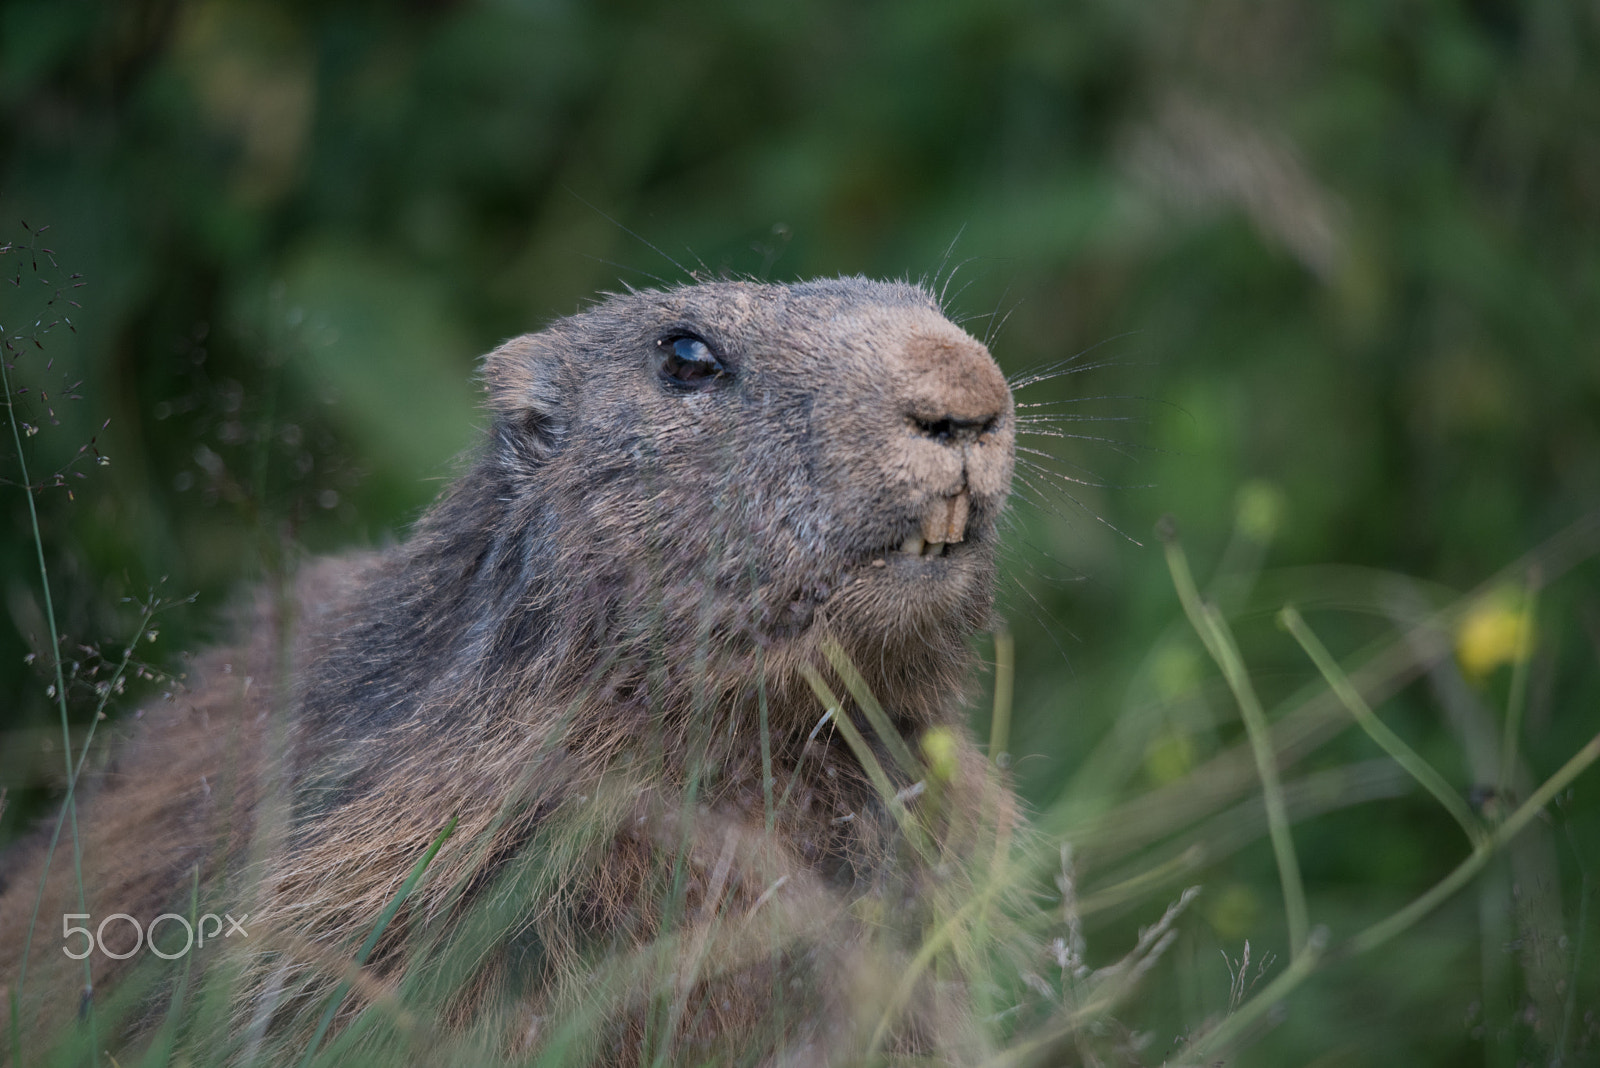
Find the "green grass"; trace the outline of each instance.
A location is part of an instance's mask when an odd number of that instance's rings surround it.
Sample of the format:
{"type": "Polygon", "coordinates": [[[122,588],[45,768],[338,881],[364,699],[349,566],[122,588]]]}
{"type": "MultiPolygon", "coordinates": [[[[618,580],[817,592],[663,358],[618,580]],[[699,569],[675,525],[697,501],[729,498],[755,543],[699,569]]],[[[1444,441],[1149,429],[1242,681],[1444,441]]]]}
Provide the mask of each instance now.
{"type": "MultiPolygon", "coordinates": [[[[1225,814],[1226,796],[1195,806],[1162,802],[1199,783],[1223,756],[1158,789],[1102,799],[1102,814],[1073,824],[1080,841],[1113,834],[1124,813],[1154,804],[1176,859],[1157,861],[1158,850],[1137,849],[1124,866],[1149,865],[1129,878],[1080,894],[1071,838],[1050,831],[1063,825],[1063,810],[1040,811],[1025,834],[991,833],[969,855],[942,854],[924,802],[911,803],[821,674],[811,676],[820,704],[862,763],[918,863],[946,875],[919,890],[914,904],[862,897],[853,910],[898,908],[921,930],[903,951],[873,937],[841,985],[875,974],[893,981],[859,1006],[860,1063],[898,1063],[887,1043],[902,1010],[931,984],[958,982],[982,1008],[974,1062],[993,1066],[1053,1063],[1149,1063],[1137,1029],[1155,1024],[1185,1037],[1161,1058],[1168,1064],[1210,1064],[1244,1055],[1274,1014],[1297,1012],[1297,995],[1337,964],[1343,974],[1404,937],[1462,891],[1522,834],[1600,757],[1599,734],[1521,801],[1475,815],[1435,769],[1382,722],[1361,691],[1371,665],[1416,656],[1410,635],[1394,634],[1353,670],[1338,663],[1291,605],[1279,616],[1319,671],[1326,688],[1306,700],[1332,698],[1467,834],[1468,854],[1441,879],[1388,914],[1355,930],[1335,930],[1312,914],[1293,846],[1293,757],[1292,712],[1271,715],[1260,707],[1237,644],[1214,604],[1202,601],[1175,535],[1166,538],[1178,601],[1239,703],[1265,821],[1253,826],[1272,840],[1289,917],[1287,966],[1257,972],[1262,981],[1248,997],[1240,989],[1198,1018],[1177,1018],[1150,993],[1163,976],[1191,967],[1171,954],[1206,889],[1202,861],[1209,846],[1194,830],[1225,814]],[[1085,919],[1111,909],[1145,924],[1127,951],[1107,954],[1084,938],[1085,919]]],[[[581,1063],[594,1055],[618,1016],[656,1003],[664,1014],[643,1037],[652,1063],[696,1063],[697,1052],[676,1046],[691,989],[800,942],[788,916],[763,926],[730,914],[663,932],[649,946],[592,958],[548,1003],[568,1008],[530,1044],[494,1012],[463,1032],[440,1024],[454,990],[423,975],[366,971],[367,959],[449,832],[443,830],[343,972],[294,976],[287,988],[326,1003],[314,1032],[243,1030],[225,1008],[238,992],[239,973],[213,965],[190,980],[189,964],[142,1064],[301,1063],[581,1063]],[[358,981],[367,995],[335,1016],[358,981]]],[[[932,788],[940,780],[938,740],[900,738],[842,651],[832,648],[828,658],[898,774],[932,788]]],[[[517,934],[520,901],[560,870],[542,839],[480,908],[469,943],[481,947],[517,934]]],[[[58,1047],[57,1064],[95,1061],[101,1034],[114,1032],[135,999],[119,991],[58,1047]]],[[[992,757],[1003,756],[1009,717],[1009,638],[996,635],[992,757]]],[[[1549,578],[1595,545],[1592,522],[1535,554],[1549,578]]],[[[1584,958],[1584,911],[1579,911],[1571,993],[1550,1056],[1567,1050],[1584,958]]],[[[1442,607],[1424,627],[1458,629],[1482,597],[1473,594],[1442,607]]],[[[415,959],[464,979],[473,967],[436,944],[415,959]]],[[[1199,980],[1213,990],[1234,988],[1234,977],[1210,966],[1199,980]]],[[[582,831],[567,825],[560,832],[601,842],[608,832],[603,822],[582,831]]],[[[12,1032],[13,1061],[36,1064],[38,1050],[21,1050],[12,1032]]],[[[160,992],[168,981],[136,973],[132,980],[160,992]]],[[[1259,951],[1272,943],[1271,925],[1251,937],[1259,951]]],[[[70,815],[70,785],[85,758],[77,753],[62,819],[70,815]]],[[[1510,720],[1525,672],[1515,672],[1510,720]]],[[[1528,657],[1531,639],[1525,639],[1509,655],[1528,657]]],[[[896,927],[885,913],[867,927],[896,927]]]]}
{"type": "MultiPolygon", "coordinates": [[[[952,738],[940,730],[904,739],[840,648],[824,650],[837,687],[813,671],[819,726],[839,731],[893,817],[903,857],[883,889],[850,900],[843,928],[819,921],[814,900],[786,903],[777,879],[748,911],[687,917],[683,876],[698,852],[709,856],[711,901],[727,890],[736,844],[696,825],[694,776],[673,807],[684,815],[672,870],[658,871],[661,914],[681,917],[643,945],[593,950],[542,994],[552,1012],[532,1027],[513,985],[484,1000],[488,1010],[465,1028],[448,1024],[452,1003],[507,943],[536,959],[527,928],[528,902],[558,899],[566,879],[611,839],[646,773],[623,767],[591,805],[562,809],[471,907],[449,936],[404,909],[451,830],[441,831],[361,944],[330,948],[299,970],[231,956],[142,966],[87,1002],[86,1016],[56,1037],[26,1035],[17,1007],[37,976],[24,964],[10,992],[12,1063],[176,1065],[586,1063],[615,1038],[619,1020],[638,1021],[642,1060],[655,1064],[753,1061],[786,1022],[743,1049],[685,1047],[680,1035],[694,1023],[695,991],[811,949],[840,953],[836,968],[799,995],[838,1014],[863,1064],[900,1063],[893,1039],[904,1010],[943,988],[976,1009],[960,1034],[962,1059],[986,1065],[1274,1063],[1289,1032],[1359,998],[1369,981],[1395,988],[1387,968],[1434,943],[1479,951],[1483,975],[1446,988],[1480,993],[1483,1018],[1513,1021],[1531,1004],[1548,1005],[1543,1021],[1481,1046],[1491,1065],[1511,1054],[1570,1064],[1594,1055],[1600,1044],[1582,1010],[1597,993],[1588,857],[1572,833],[1573,790],[1600,755],[1600,736],[1535,766],[1528,743],[1534,659],[1579,626],[1541,607],[1562,601],[1600,550],[1600,515],[1589,515],[1461,596],[1394,574],[1361,591],[1327,573],[1260,571],[1273,523],[1262,521],[1259,493],[1236,515],[1232,547],[1208,584],[1199,583],[1173,528],[1164,527],[1170,623],[1121,685],[1129,693],[1158,692],[1157,715],[1095,716],[1113,724],[1062,790],[1015,833],[992,812],[973,813],[977,830],[954,848],[940,838],[952,738]],[[1362,849],[1362,827],[1327,818],[1357,806],[1398,804],[1420,789],[1466,836],[1416,860],[1423,877],[1331,885],[1318,853],[1362,849]],[[1430,674],[1461,685],[1474,701],[1504,709],[1473,756],[1465,732],[1410,732],[1385,722],[1407,680],[1430,674]],[[1576,908],[1536,912],[1507,888],[1548,884],[1551,870],[1576,890],[1576,908]],[[1495,957],[1511,925],[1520,940],[1549,949],[1546,963],[1495,957]],[[1243,925],[1224,921],[1231,892],[1269,902],[1243,925]],[[111,1037],[135,1017],[155,1021],[142,1044],[121,1048],[111,1037]],[[401,971],[381,949],[385,935],[406,939],[415,965],[401,971]],[[1295,646],[1273,647],[1258,631],[1262,619],[1277,619],[1295,646]],[[1200,725],[1165,715],[1196,699],[1214,715],[1200,725]],[[1379,624],[1351,642],[1350,616],[1379,624]],[[1191,949],[1220,940],[1223,962],[1191,949]],[[848,948],[825,940],[843,929],[856,940],[848,948]],[[289,1025],[271,1019],[278,1006],[294,1009],[289,1025]],[[1475,886],[1480,916],[1462,916],[1475,886]],[[1493,787],[1469,798],[1466,782],[1493,787]],[[1243,977],[1253,944],[1258,969],[1243,977]]],[[[80,911],[85,899],[76,789],[130,674],[149,675],[137,649],[166,603],[153,594],[133,603],[137,620],[102,674],[80,679],[63,651],[39,498],[53,484],[30,478],[28,437],[11,361],[0,368],[18,475],[6,493],[24,500],[49,639],[65,779],[48,849],[71,848],[80,911]],[[69,695],[84,692],[88,727],[74,740],[69,695]]],[[[1021,773],[1013,756],[1028,707],[1074,714],[1068,698],[1017,687],[1018,649],[1005,628],[975,640],[991,661],[987,751],[999,778],[1021,773]]],[[[1354,1056],[1339,1027],[1320,1026],[1292,1047],[1354,1056]]],[[[762,724],[766,830],[795,798],[773,792],[770,745],[762,724]]],[[[252,503],[278,590],[291,557],[252,503]]],[[[192,920],[219,890],[197,880],[175,890],[192,920]]],[[[26,942],[56,951],[37,899],[26,942]]],[[[1572,707],[1552,714],[1592,724],[1593,708],[1572,707]]],[[[76,1006],[80,984],[49,995],[76,1006]]]]}

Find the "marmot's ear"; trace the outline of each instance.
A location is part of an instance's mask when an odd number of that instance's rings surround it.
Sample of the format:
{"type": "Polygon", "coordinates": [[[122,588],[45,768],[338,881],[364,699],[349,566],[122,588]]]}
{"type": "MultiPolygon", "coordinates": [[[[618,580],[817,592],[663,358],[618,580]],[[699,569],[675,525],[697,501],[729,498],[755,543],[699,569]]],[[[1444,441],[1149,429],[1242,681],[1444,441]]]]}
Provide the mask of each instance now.
{"type": "Polygon", "coordinates": [[[527,334],[507,341],[484,358],[482,374],[486,384],[488,405],[497,425],[517,438],[509,443],[530,459],[542,459],[557,449],[567,427],[568,389],[564,381],[563,366],[546,334],[527,334]]]}

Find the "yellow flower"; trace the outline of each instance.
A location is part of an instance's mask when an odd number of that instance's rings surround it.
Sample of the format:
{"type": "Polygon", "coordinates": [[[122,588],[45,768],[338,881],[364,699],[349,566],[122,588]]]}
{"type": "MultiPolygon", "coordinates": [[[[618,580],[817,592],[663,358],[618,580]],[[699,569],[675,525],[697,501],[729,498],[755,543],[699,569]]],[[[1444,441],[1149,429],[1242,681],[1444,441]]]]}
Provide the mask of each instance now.
{"type": "Polygon", "coordinates": [[[1513,663],[1526,656],[1532,645],[1532,621],[1524,594],[1516,588],[1504,587],[1481,598],[1461,619],[1455,633],[1456,655],[1466,675],[1475,681],[1480,681],[1501,665],[1513,663]]]}

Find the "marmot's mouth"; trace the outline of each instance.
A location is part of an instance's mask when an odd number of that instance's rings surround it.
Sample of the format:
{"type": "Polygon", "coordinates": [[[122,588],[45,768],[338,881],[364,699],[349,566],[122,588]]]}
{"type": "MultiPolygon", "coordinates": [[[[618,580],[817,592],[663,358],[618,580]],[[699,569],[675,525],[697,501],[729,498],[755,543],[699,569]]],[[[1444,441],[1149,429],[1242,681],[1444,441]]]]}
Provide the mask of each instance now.
{"type": "Polygon", "coordinates": [[[903,555],[919,557],[928,556],[942,556],[945,552],[948,543],[940,541],[934,542],[927,541],[921,536],[913,535],[905,539],[895,552],[903,555]]]}
{"type": "Polygon", "coordinates": [[[864,555],[859,564],[875,568],[887,567],[890,560],[908,558],[928,560],[947,556],[970,548],[974,540],[981,540],[981,531],[970,528],[971,511],[970,492],[964,487],[959,493],[946,497],[936,497],[929,501],[918,516],[908,517],[900,531],[892,535],[901,540],[891,541],[864,555]]]}
{"type": "Polygon", "coordinates": [[[966,537],[956,542],[930,540],[918,534],[907,535],[898,545],[884,546],[878,550],[865,554],[851,570],[862,568],[881,569],[898,560],[915,560],[928,561],[955,556],[976,549],[983,540],[978,531],[968,531],[966,537]]]}
{"type": "Polygon", "coordinates": [[[935,498],[927,504],[920,515],[906,517],[898,526],[887,531],[891,538],[864,552],[846,566],[848,571],[884,569],[896,561],[927,561],[965,554],[980,547],[987,538],[983,524],[973,525],[969,492],[964,489],[954,496],[935,498]]]}
{"type": "Polygon", "coordinates": [[[949,546],[961,543],[966,539],[970,512],[970,492],[964,487],[954,496],[936,498],[929,502],[919,519],[920,532],[907,535],[895,551],[906,556],[921,557],[944,556],[949,546]]]}

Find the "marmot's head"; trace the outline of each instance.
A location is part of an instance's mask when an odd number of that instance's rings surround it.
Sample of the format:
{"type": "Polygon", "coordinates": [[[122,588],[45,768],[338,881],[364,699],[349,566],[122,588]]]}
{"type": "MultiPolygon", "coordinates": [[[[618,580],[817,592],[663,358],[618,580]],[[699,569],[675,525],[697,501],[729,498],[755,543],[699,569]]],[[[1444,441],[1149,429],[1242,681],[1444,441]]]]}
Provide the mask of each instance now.
{"type": "Polygon", "coordinates": [[[903,657],[947,656],[988,618],[994,582],[997,525],[1012,479],[1015,417],[1009,386],[984,346],[945,318],[932,295],[916,286],[854,278],[785,285],[721,282],[619,296],[500,347],[486,359],[497,480],[514,500],[508,518],[534,532],[527,550],[548,554],[545,585],[528,595],[562,618],[601,624],[592,639],[612,648],[652,633],[676,656],[742,657],[751,651],[811,649],[824,631],[838,638],[859,662],[896,673],[915,669],[903,657]]]}

